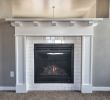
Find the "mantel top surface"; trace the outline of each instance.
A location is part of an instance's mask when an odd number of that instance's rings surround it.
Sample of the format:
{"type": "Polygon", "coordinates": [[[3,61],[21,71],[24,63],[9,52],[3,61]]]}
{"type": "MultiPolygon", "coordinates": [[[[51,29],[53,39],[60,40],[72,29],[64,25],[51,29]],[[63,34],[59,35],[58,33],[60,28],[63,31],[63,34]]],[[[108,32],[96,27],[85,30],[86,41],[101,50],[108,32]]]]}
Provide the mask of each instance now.
{"type": "Polygon", "coordinates": [[[7,18],[4,20],[9,21],[102,21],[104,19],[102,18],[56,18],[58,19],[54,18],[56,19],[50,18],[7,18]]]}

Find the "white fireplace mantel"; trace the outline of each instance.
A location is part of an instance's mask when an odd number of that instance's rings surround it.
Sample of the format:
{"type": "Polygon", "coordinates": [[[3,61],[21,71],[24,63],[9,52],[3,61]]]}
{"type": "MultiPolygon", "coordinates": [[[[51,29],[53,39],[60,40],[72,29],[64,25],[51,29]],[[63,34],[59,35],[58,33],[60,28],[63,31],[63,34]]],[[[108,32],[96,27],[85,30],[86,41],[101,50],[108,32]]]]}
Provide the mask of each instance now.
{"type": "Polygon", "coordinates": [[[92,72],[93,50],[93,42],[94,28],[101,19],[63,19],[44,19],[7,19],[7,21],[11,21],[13,27],[14,25],[15,29],[15,33],[16,57],[16,92],[19,93],[25,93],[30,90],[28,87],[28,78],[27,73],[28,75],[27,66],[26,50],[27,48],[27,38],[30,37],[41,37],[39,36],[48,37],[62,36],[64,37],[68,36],[69,37],[73,37],[80,36],[81,38],[82,47],[81,56],[82,54],[81,61],[82,62],[81,65],[82,68],[81,73],[81,86],[80,91],[83,93],[92,93],[92,72]]]}

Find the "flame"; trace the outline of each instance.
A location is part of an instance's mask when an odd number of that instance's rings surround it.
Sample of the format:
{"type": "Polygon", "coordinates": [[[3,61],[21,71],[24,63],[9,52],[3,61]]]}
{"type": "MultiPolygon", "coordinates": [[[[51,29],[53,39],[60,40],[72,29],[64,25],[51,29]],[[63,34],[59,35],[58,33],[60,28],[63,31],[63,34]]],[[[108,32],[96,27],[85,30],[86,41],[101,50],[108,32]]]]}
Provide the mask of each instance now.
{"type": "Polygon", "coordinates": [[[56,70],[56,66],[54,65],[52,65],[52,68],[53,74],[56,70]]]}

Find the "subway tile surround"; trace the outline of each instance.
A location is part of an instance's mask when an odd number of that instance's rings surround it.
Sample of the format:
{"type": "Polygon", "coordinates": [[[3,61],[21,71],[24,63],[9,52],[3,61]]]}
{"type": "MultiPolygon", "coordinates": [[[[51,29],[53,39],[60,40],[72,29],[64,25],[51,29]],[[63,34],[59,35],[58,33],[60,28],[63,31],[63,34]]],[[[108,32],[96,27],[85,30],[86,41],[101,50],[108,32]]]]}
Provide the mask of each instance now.
{"type": "Polygon", "coordinates": [[[92,56],[93,42],[94,26],[94,22],[97,22],[93,20],[83,20],[75,19],[73,20],[57,20],[56,23],[57,23],[56,26],[52,26],[52,20],[15,20],[11,20],[13,25],[15,26],[16,54],[16,92],[19,93],[25,93],[29,91],[36,90],[79,90],[83,93],[92,93],[92,56]],[[34,84],[34,45],[35,43],[39,44],[40,43],[46,43],[44,44],[50,43],[54,44],[61,43],[72,43],[75,45],[74,58],[74,84],[34,84]],[[70,25],[71,21],[72,23],[74,20],[74,25],[70,25]],[[37,26],[33,23],[35,23],[35,21],[38,23],[37,26]],[[54,85],[54,89],[53,87],[54,85]]]}
{"type": "Polygon", "coordinates": [[[27,50],[26,48],[27,67],[28,79],[27,78],[29,85],[29,90],[80,90],[81,86],[80,88],[81,80],[81,37],[47,37],[43,36],[45,37],[41,36],[43,37],[27,37],[27,48],[26,46],[27,50]],[[72,84],[61,84],[63,83],[54,84],[48,83],[50,84],[37,84],[39,83],[35,84],[34,81],[34,51],[33,53],[34,49],[34,44],[49,44],[47,43],[51,44],[67,44],[71,43],[74,44],[75,48],[74,49],[74,83],[72,84]],[[52,86],[54,87],[49,87],[52,86]],[[57,40],[57,43],[56,42],[57,40]]]}

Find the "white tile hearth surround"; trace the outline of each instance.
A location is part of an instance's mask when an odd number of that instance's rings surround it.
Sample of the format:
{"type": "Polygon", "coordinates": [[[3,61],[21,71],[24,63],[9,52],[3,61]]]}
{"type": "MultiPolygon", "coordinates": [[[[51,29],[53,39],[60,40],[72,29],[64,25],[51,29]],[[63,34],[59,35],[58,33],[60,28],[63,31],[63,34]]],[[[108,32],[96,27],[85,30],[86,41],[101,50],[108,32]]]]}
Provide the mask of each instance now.
{"type": "Polygon", "coordinates": [[[26,40],[26,56],[27,72],[28,74],[27,73],[28,80],[27,78],[28,85],[28,89],[31,90],[80,90],[81,78],[81,37],[45,37],[41,36],[43,37],[27,37],[26,40]],[[51,85],[50,83],[46,84],[42,83],[44,84],[39,83],[41,84],[35,84],[34,81],[34,44],[49,44],[47,43],[51,44],[49,43],[54,44],[70,44],[68,43],[74,44],[74,62],[73,60],[74,64],[74,84],[58,84],[60,83],[54,84],[52,83],[51,85]]]}
{"type": "Polygon", "coordinates": [[[40,20],[35,23],[35,21],[22,20],[18,21],[14,20],[11,24],[15,26],[16,54],[16,92],[19,93],[25,93],[29,91],[36,90],[79,90],[83,93],[92,93],[92,58],[93,40],[93,36],[94,28],[92,24],[87,21],[75,20],[74,23],[71,24],[72,21],[66,20],[68,21],[56,21],[56,22],[55,26],[52,26],[52,21],[42,21],[40,20]],[[75,45],[74,52],[74,83],[72,84],[34,84],[34,44],[36,43],[72,43],[75,45]]]}

